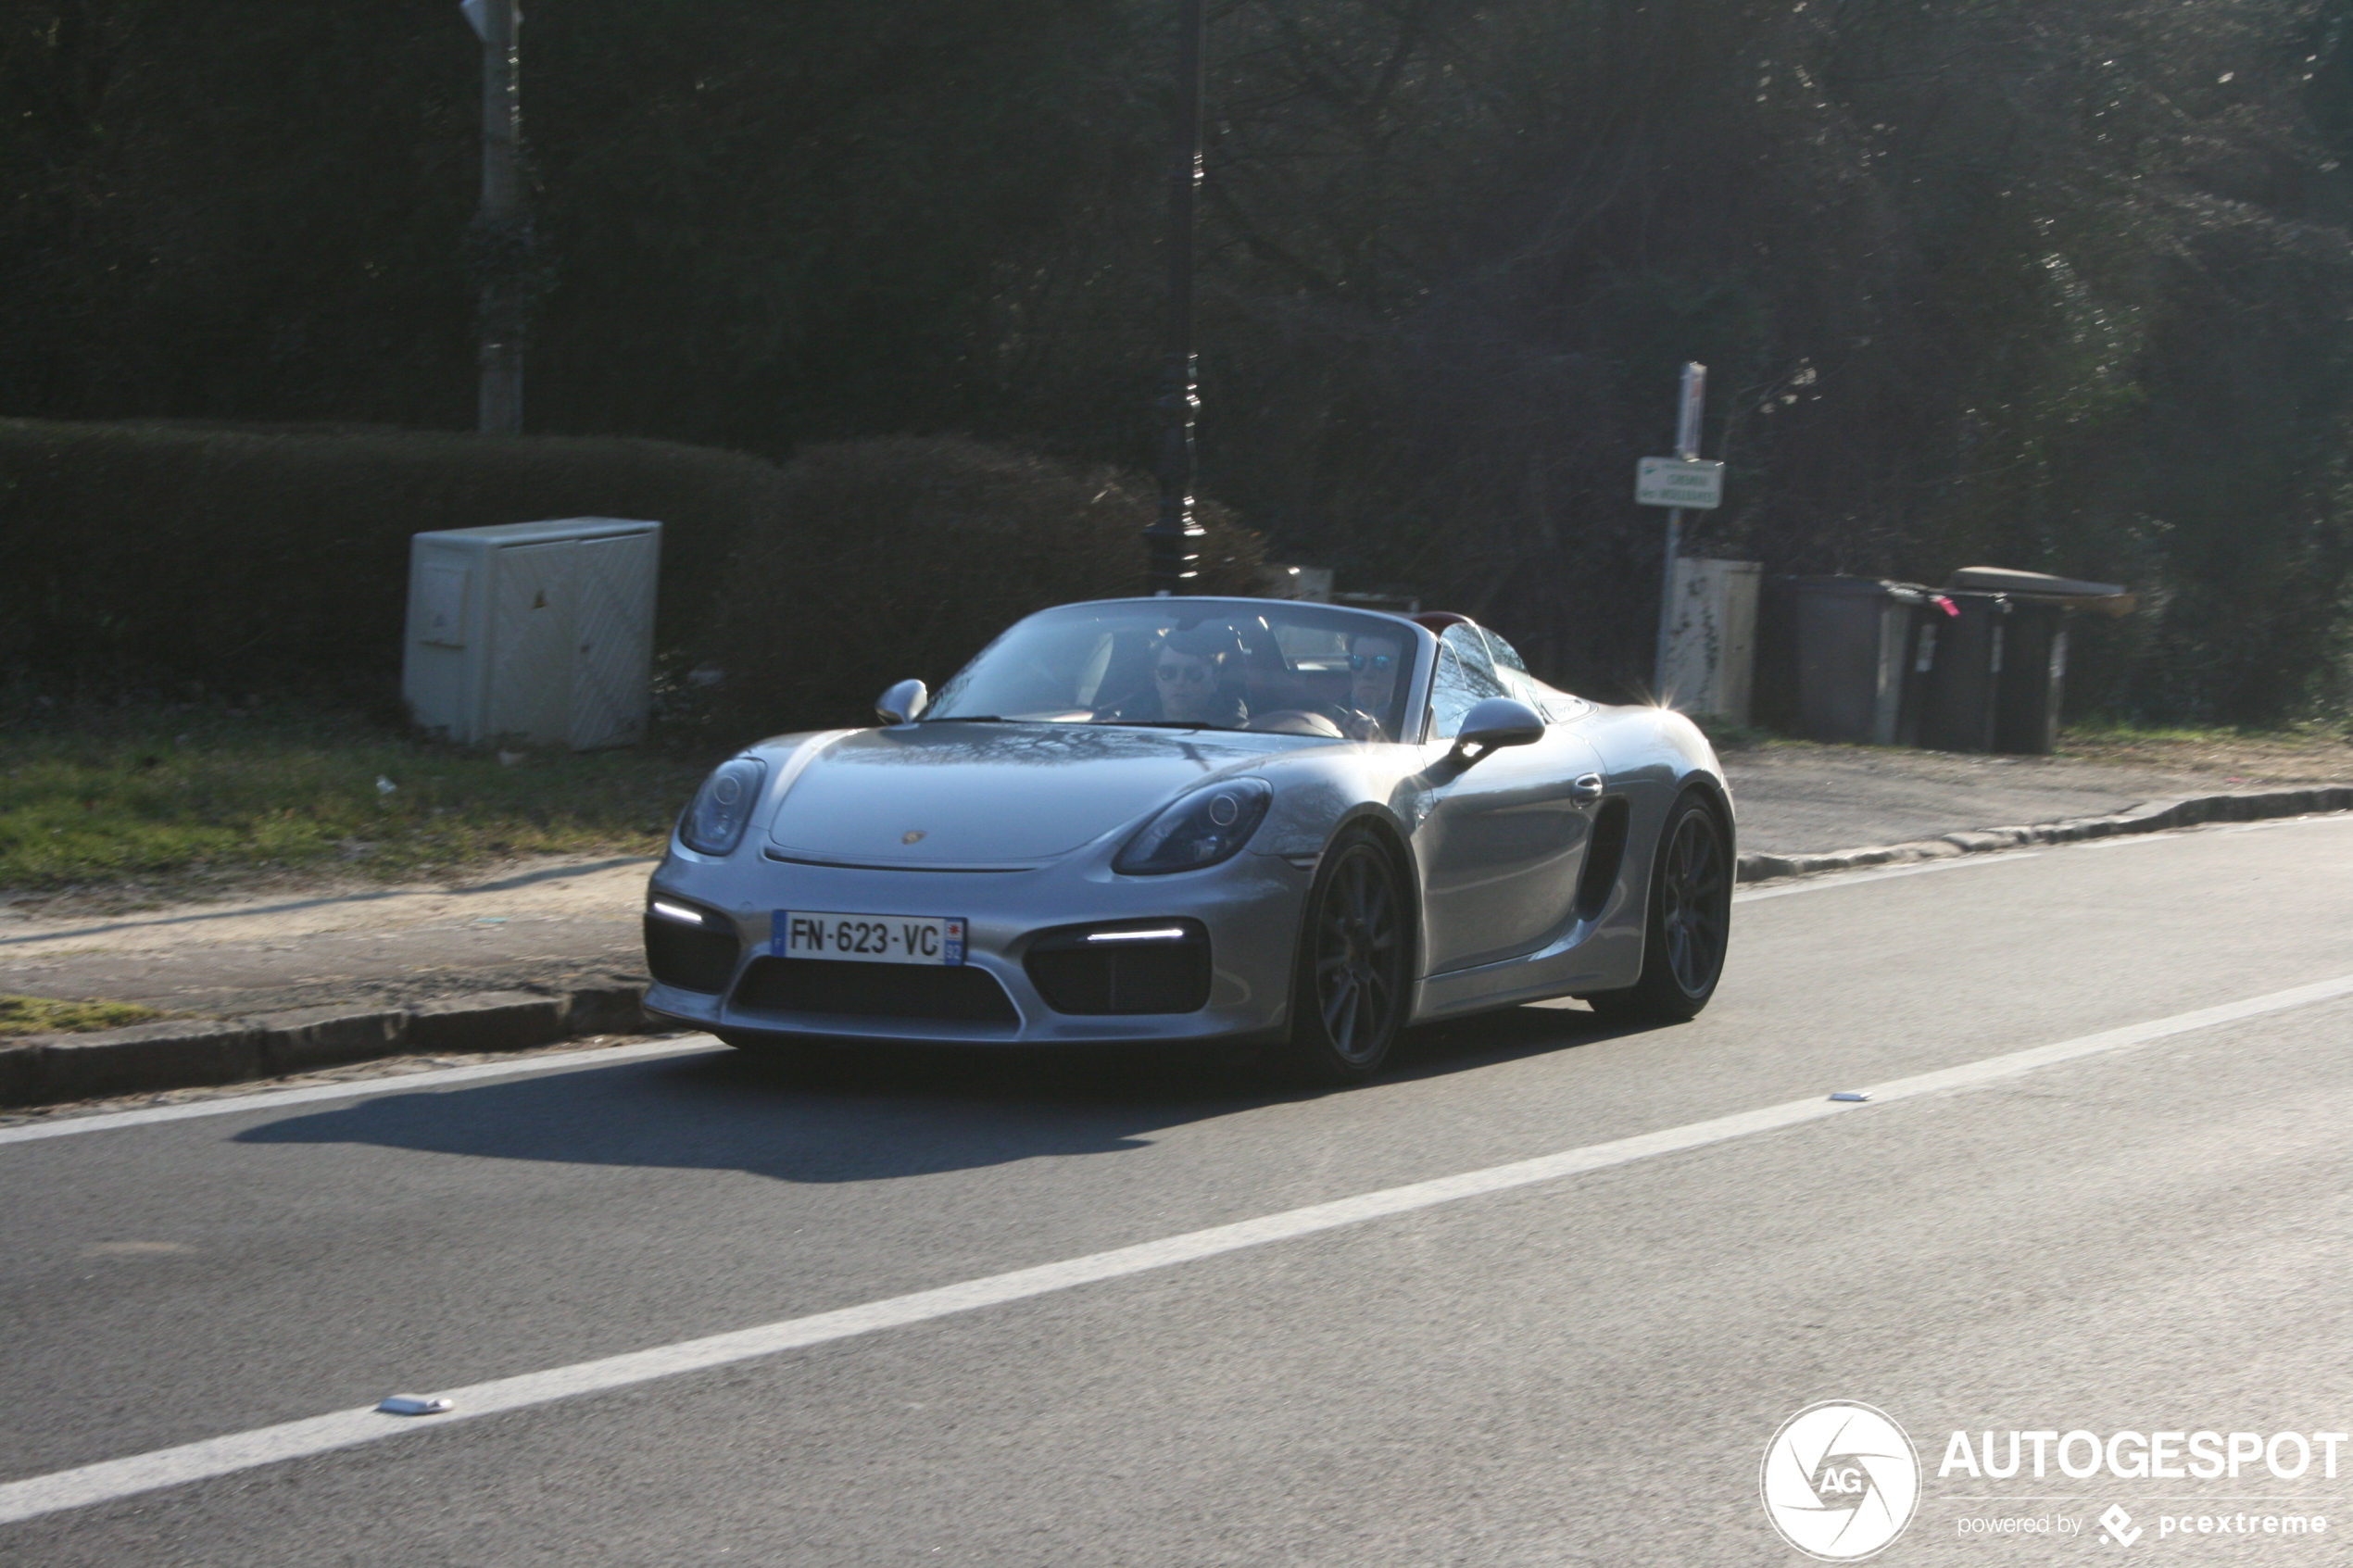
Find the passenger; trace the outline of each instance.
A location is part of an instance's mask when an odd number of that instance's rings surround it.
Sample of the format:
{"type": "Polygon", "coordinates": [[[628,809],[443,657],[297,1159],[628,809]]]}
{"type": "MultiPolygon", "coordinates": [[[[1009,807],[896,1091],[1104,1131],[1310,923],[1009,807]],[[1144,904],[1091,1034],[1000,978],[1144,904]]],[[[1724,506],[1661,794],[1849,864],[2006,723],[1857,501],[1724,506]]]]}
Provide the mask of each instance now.
{"type": "Polygon", "coordinates": [[[1391,740],[1385,726],[1395,698],[1397,683],[1403,668],[1404,639],[1402,634],[1366,632],[1354,634],[1350,639],[1351,684],[1348,717],[1341,726],[1343,734],[1359,741],[1391,740]]]}

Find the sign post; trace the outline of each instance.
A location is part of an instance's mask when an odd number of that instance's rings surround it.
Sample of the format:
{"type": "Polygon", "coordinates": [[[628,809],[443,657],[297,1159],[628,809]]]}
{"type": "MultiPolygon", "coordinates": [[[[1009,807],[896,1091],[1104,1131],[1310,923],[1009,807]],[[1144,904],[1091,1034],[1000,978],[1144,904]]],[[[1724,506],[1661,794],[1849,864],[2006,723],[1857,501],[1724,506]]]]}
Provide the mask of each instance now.
{"type": "Polygon", "coordinates": [[[1720,505],[1723,463],[1699,460],[1706,367],[1688,361],[1681,372],[1675,458],[1642,459],[1638,464],[1636,498],[1639,504],[1669,507],[1655,664],[1655,696],[1665,702],[1675,581],[1684,508],[1713,509],[1720,505]]]}

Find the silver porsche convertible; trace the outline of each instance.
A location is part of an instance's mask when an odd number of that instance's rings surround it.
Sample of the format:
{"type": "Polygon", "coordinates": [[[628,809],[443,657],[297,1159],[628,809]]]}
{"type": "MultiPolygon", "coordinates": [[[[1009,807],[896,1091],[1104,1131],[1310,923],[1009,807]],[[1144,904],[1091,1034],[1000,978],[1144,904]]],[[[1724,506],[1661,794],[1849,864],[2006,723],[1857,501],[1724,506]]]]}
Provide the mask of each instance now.
{"type": "Polygon", "coordinates": [[[1066,605],[1021,620],[932,696],[912,680],[884,694],[876,727],[781,735],[720,765],[686,809],[650,884],[645,920],[650,1011],[747,1048],[786,1052],[854,1040],[972,1044],[1252,1042],[1280,1044],[1309,1074],[1340,1083],[1374,1074],[1403,1025],[1541,998],[1573,995],[1613,1016],[1673,1022],[1707,1004],[1725,961],[1735,859],[1731,802],[1710,744],[1686,718],[1662,708],[1599,706],[1536,681],[1506,641],[1457,614],[1402,617],[1287,600],[1163,596],[1066,605]]]}

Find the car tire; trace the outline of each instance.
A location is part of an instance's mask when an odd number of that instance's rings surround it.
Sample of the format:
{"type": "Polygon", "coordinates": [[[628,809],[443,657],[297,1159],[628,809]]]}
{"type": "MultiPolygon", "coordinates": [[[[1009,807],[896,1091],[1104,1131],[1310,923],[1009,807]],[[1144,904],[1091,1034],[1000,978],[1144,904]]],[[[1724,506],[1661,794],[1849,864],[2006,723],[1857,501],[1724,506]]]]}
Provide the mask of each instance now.
{"type": "Polygon", "coordinates": [[[1688,1021],[1705,1008],[1717,988],[1728,947],[1730,902],[1734,875],[1728,837],[1715,807],[1703,797],[1692,792],[1678,799],[1663,830],[1648,885],[1642,976],[1633,987],[1591,994],[1586,998],[1596,1012],[1617,1022],[1675,1022],[1688,1021]]]}
{"type": "Polygon", "coordinates": [[[1412,925],[1404,883],[1395,858],[1376,834],[1361,827],[1342,830],[1324,853],[1309,893],[1295,968],[1292,994],[1291,1057],[1294,1067],[1310,1082],[1343,1085],[1370,1080],[1382,1066],[1402,1026],[1408,1002],[1412,925]]]}

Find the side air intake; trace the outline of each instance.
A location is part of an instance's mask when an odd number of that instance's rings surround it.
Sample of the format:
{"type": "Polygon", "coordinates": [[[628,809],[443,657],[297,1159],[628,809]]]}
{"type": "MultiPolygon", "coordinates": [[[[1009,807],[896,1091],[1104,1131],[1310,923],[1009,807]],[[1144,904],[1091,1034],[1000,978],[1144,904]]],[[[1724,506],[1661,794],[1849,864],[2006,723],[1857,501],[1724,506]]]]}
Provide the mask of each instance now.
{"type": "Polygon", "coordinates": [[[1622,797],[1606,799],[1596,813],[1590,843],[1576,894],[1575,913],[1579,920],[1590,921],[1600,916],[1620,874],[1626,848],[1630,814],[1629,805],[1622,797]]]}

